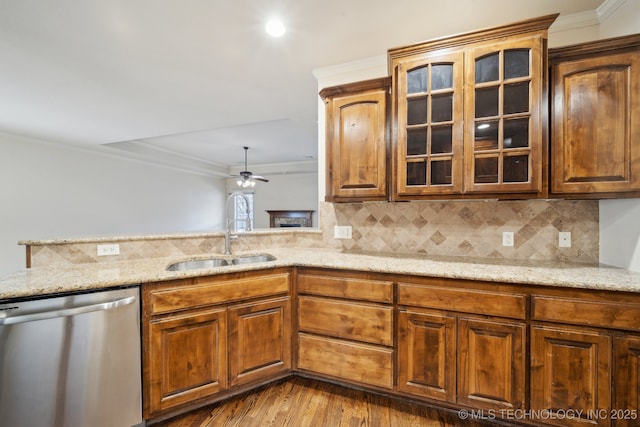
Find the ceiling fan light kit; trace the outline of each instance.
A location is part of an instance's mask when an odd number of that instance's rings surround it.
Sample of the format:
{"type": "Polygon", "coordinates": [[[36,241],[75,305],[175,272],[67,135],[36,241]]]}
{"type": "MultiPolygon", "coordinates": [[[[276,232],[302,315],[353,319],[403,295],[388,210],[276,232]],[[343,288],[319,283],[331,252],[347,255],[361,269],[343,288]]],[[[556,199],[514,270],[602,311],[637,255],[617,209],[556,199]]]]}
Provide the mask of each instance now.
{"type": "Polygon", "coordinates": [[[240,175],[235,183],[239,186],[237,187],[246,188],[253,188],[256,184],[256,180],[264,182],[269,182],[269,180],[261,176],[255,175],[252,172],[248,171],[247,162],[247,155],[249,147],[244,146],[245,153],[244,170],[239,173],[240,175]]]}

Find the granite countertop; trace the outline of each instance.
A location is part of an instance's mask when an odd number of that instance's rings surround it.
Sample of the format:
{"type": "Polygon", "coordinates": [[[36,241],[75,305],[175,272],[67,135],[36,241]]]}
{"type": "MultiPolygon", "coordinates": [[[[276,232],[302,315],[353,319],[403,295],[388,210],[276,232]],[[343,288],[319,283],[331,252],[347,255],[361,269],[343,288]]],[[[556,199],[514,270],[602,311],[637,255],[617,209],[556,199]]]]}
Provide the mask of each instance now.
{"type": "MultiPolygon", "coordinates": [[[[212,232],[206,231],[201,232],[180,232],[164,234],[140,235],[108,235],[66,238],[38,239],[27,239],[18,241],[18,245],[29,245],[33,246],[46,245],[53,245],[75,243],[112,243],[132,241],[142,241],[163,240],[193,238],[218,237],[224,236],[224,231],[212,232]]],[[[237,233],[253,236],[287,234],[322,234],[321,230],[314,227],[287,227],[285,228],[264,228],[254,229],[248,232],[241,231],[237,233]]]]}
{"type": "MultiPolygon", "coordinates": [[[[302,266],[438,277],[539,285],[620,291],[640,292],[640,273],[612,267],[551,262],[478,259],[459,257],[442,257],[368,253],[351,253],[321,249],[289,249],[275,248],[253,253],[267,252],[276,256],[277,260],[265,263],[239,265],[184,271],[167,271],[166,267],[173,262],[210,257],[215,254],[186,258],[159,258],[76,265],[68,267],[38,267],[15,272],[0,279],[0,299],[5,299],[79,291],[176,279],[277,267],[302,266]]],[[[237,252],[237,254],[245,254],[250,252],[237,252]]]]}

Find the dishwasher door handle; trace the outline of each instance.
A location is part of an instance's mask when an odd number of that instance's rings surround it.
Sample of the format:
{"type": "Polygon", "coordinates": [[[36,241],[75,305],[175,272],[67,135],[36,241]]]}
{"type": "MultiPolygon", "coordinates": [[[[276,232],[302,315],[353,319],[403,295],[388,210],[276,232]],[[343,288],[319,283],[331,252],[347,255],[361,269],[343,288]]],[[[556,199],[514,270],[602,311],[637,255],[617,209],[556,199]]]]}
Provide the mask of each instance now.
{"type": "Polygon", "coordinates": [[[8,325],[28,322],[32,321],[63,317],[67,317],[90,312],[109,310],[128,305],[134,303],[138,298],[134,296],[131,296],[121,299],[82,306],[40,312],[10,317],[0,317],[0,325],[8,325]]]}

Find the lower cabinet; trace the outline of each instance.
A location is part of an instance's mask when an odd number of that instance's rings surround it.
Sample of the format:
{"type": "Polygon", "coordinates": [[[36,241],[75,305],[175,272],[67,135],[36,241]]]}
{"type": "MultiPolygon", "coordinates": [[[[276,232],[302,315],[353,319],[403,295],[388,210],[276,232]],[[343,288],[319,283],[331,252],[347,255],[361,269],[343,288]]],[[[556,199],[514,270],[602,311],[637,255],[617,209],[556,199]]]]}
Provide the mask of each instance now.
{"type": "Polygon", "coordinates": [[[298,335],[299,347],[298,369],[324,375],[336,379],[389,389],[393,388],[393,349],[362,343],[336,339],[320,336],[301,333],[298,335]]]}
{"type": "Polygon", "coordinates": [[[612,407],[614,411],[615,421],[615,425],[627,427],[636,426],[640,426],[640,337],[623,334],[617,334],[614,338],[613,362],[615,367],[613,381],[615,386],[612,407]]]}
{"type": "Polygon", "coordinates": [[[452,315],[423,311],[416,311],[403,309],[398,312],[398,390],[420,396],[455,403],[456,395],[456,318],[452,315]]]}
{"type": "Polygon", "coordinates": [[[288,269],[265,273],[241,273],[157,283],[143,287],[143,331],[144,419],[150,419],[178,411],[181,407],[200,401],[205,403],[221,393],[231,393],[235,387],[252,383],[258,385],[291,372],[291,346],[292,329],[291,318],[290,275],[288,269]]]}
{"type": "Polygon", "coordinates": [[[229,361],[230,387],[269,378],[284,371],[291,369],[291,302],[289,296],[264,302],[248,303],[230,307],[228,311],[229,323],[229,361]]]}
{"type": "Polygon", "coordinates": [[[333,379],[391,390],[394,386],[393,313],[393,282],[374,279],[365,274],[304,270],[298,276],[298,332],[297,336],[298,348],[297,368],[301,371],[326,376],[333,379]]]}
{"type": "Polygon", "coordinates": [[[601,332],[582,330],[577,328],[532,325],[531,330],[531,409],[536,410],[543,410],[550,415],[547,422],[560,425],[610,425],[608,414],[611,403],[611,372],[612,340],[610,335],[601,332]],[[599,417],[601,411],[607,411],[607,416],[599,417]],[[566,410],[571,410],[572,416],[566,417],[566,410]]]}
{"type": "Polygon", "coordinates": [[[144,419],[158,419],[261,385],[295,372],[402,397],[410,397],[451,408],[462,408],[509,422],[532,425],[639,427],[640,419],[640,294],[600,291],[310,268],[297,268],[295,288],[291,288],[291,269],[279,268],[271,270],[202,277],[150,284],[143,286],[143,331],[144,419]]]}
{"type": "Polygon", "coordinates": [[[443,313],[426,310],[400,309],[398,316],[398,390],[422,397],[487,409],[522,409],[525,403],[526,351],[526,325],[522,322],[506,320],[476,318],[454,313],[443,313]]]}
{"type": "Polygon", "coordinates": [[[532,317],[530,350],[531,356],[531,387],[530,404],[532,410],[542,411],[550,416],[543,423],[564,426],[640,426],[640,335],[640,300],[637,295],[618,293],[594,293],[564,290],[550,295],[532,295],[532,317]]]}
{"type": "Polygon", "coordinates": [[[481,319],[459,316],[458,323],[458,403],[478,408],[493,409],[521,409],[525,407],[526,347],[526,323],[504,319],[481,319]]]}
{"type": "Polygon", "coordinates": [[[184,314],[154,320],[149,323],[148,374],[150,414],[193,401],[216,393],[226,389],[228,385],[227,374],[227,340],[226,325],[227,313],[225,308],[215,308],[182,313],[184,314]]]}
{"type": "Polygon", "coordinates": [[[476,289],[473,282],[457,280],[431,279],[426,278],[415,282],[398,282],[398,390],[416,396],[482,409],[521,409],[526,407],[526,347],[527,343],[526,324],[526,298],[524,294],[494,290],[495,286],[486,286],[476,289]]]}

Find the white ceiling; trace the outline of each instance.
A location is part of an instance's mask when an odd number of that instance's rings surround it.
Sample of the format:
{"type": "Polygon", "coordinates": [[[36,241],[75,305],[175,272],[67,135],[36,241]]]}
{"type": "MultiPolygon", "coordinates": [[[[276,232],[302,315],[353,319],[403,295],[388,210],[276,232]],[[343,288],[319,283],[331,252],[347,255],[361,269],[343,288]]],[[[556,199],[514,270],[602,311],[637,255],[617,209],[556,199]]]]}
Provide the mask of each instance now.
{"type": "Polygon", "coordinates": [[[311,70],[385,54],[387,49],[420,41],[554,13],[564,16],[595,10],[603,0],[393,0],[158,0],[0,0],[0,131],[70,144],[118,148],[142,157],[197,163],[202,171],[221,171],[244,162],[243,146],[249,146],[249,165],[314,162],[317,155],[317,83],[311,70]],[[288,28],[284,38],[269,38],[264,31],[265,20],[272,15],[279,15],[288,28]]]}

